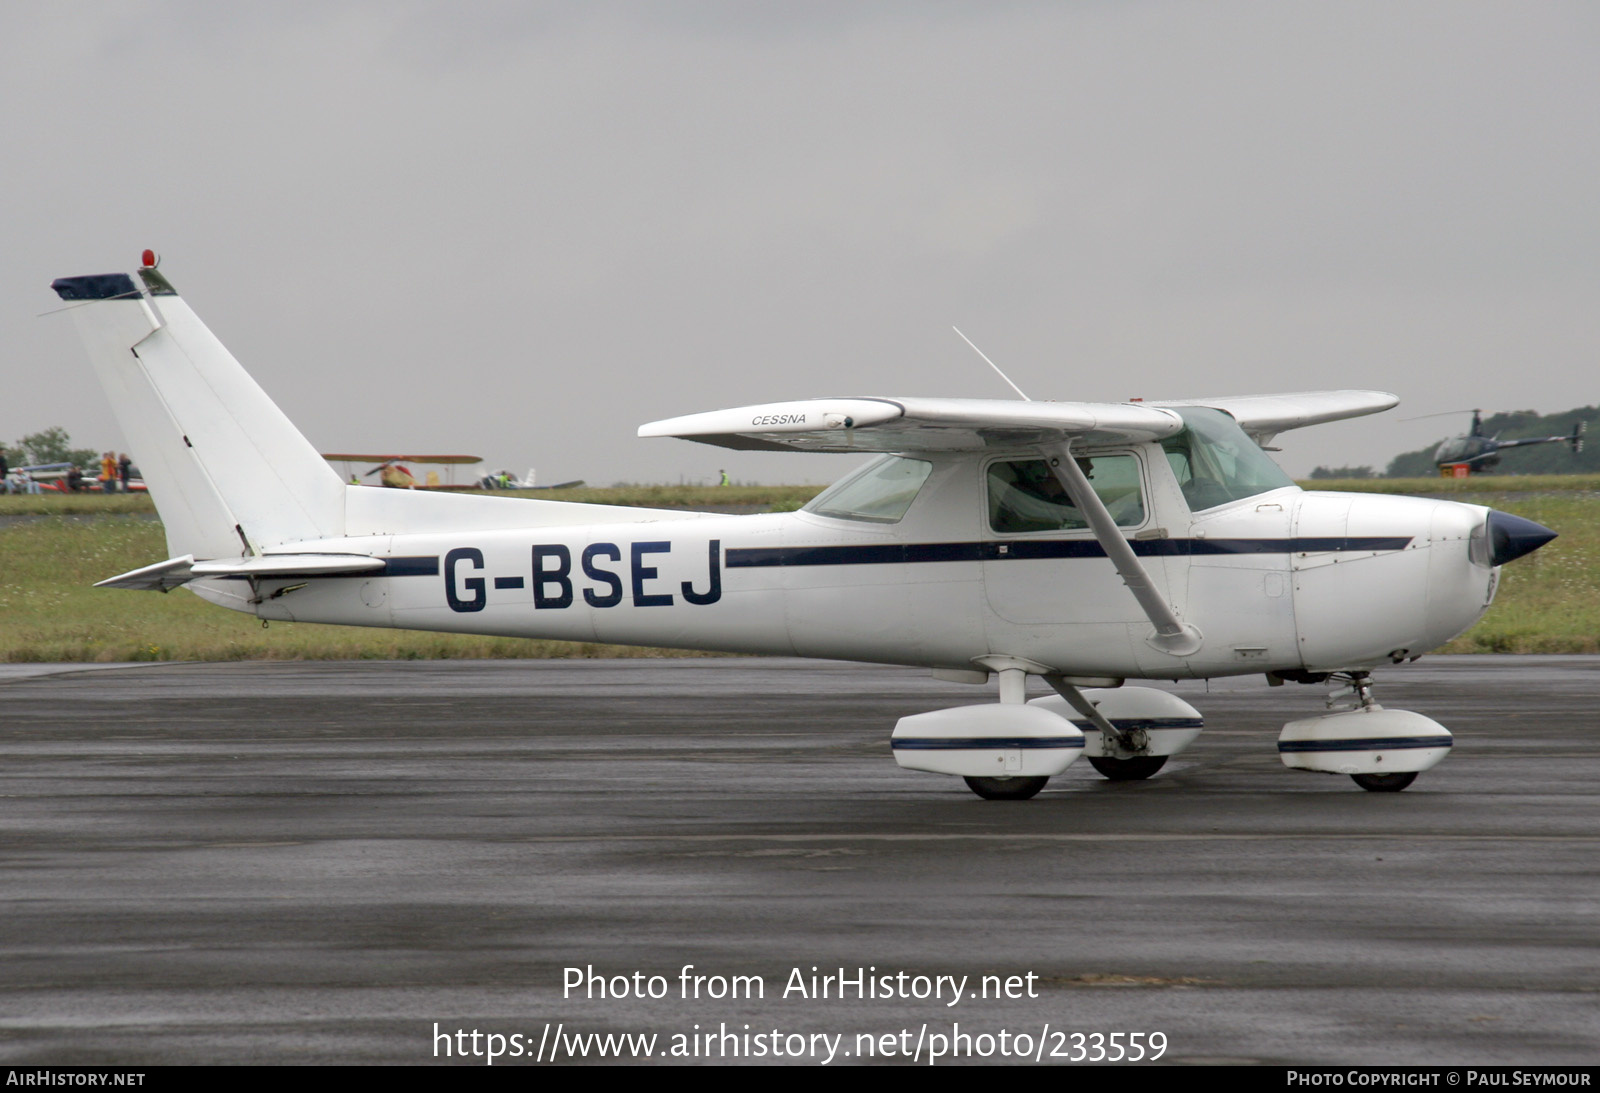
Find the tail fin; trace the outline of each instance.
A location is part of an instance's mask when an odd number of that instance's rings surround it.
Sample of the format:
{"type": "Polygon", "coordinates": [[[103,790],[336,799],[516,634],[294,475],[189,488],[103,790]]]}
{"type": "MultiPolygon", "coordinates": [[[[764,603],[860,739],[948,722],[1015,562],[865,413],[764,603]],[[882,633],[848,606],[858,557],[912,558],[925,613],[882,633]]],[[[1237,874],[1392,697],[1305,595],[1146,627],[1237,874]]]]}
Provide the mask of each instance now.
{"type": "Polygon", "coordinates": [[[1568,440],[1569,445],[1573,454],[1582,454],[1584,442],[1583,438],[1586,431],[1586,421],[1579,421],[1574,425],[1572,433],[1568,440]]]}
{"type": "Polygon", "coordinates": [[[51,285],[61,298],[74,304],[70,311],[165,525],[170,553],[205,559],[257,555],[266,547],[343,535],[345,523],[345,490],[338,476],[160,274],[148,252],[139,287],[125,274],[61,278],[51,285]]]}

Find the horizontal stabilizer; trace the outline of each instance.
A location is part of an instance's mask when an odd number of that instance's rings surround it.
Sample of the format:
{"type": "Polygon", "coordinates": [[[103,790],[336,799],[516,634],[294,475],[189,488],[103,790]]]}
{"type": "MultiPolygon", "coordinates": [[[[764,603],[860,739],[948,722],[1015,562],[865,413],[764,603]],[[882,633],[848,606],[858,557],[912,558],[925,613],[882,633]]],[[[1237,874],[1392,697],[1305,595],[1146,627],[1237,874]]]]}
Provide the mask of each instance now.
{"type": "Polygon", "coordinates": [[[383,570],[386,564],[382,559],[359,555],[321,554],[270,554],[250,558],[198,561],[190,554],[132,571],[97,583],[95,587],[112,587],[129,589],[166,591],[196,579],[215,577],[292,578],[311,576],[352,575],[383,570]]]}
{"type": "Polygon", "coordinates": [[[168,591],[181,586],[194,578],[192,571],[194,560],[193,555],[184,555],[128,572],[96,583],[95,587],[106,587],[142,590],[168,591]]]}

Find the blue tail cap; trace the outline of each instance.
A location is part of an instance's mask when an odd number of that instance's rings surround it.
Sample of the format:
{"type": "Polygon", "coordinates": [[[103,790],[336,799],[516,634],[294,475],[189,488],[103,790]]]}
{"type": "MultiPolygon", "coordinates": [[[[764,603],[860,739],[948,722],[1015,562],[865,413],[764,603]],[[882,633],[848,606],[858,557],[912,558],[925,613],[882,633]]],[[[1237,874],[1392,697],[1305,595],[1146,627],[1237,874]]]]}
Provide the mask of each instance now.
{"type": "Polygon", "coordinates": [[[1487,522],[1491,566],[1499,566],[1533,552],[1557,537],[1557,533],[1533,521],[1496,510],[1490,510],[1487,522]]]}
{"type": "Polygon", "coordinates": [[[124,273],[56,278],[51,286],[63,301],[85,301],[137,297],[139,293],[131,278],[124,273]]]}

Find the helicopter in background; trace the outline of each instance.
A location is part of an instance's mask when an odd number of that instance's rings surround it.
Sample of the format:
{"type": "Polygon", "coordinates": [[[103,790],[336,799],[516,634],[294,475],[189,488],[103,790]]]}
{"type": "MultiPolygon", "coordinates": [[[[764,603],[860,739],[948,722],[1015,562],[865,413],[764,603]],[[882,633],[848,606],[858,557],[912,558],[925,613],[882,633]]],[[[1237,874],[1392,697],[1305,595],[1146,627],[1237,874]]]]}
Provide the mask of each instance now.
{"type": "MultiPolygon", "coordinates": [[[[1500,440],[1497,436],[1484,435],[1481,409],[1472,409],[1472,424],[1469,434],[1453,437],[1442,442],[1434,452],[1433,461],[1443,475],[1463,476],[1473,473],[1481,473],[1496,467],[1500,462],[1500,452],[1505,449],[1545,443],[1563,443],[1569,445],[1573,454],[1581,453],[1586,423],[1581,421],[1575,424],[1571,433],[1567,435],[1500,440]]],[[[1460,413],[1464,411],[1452,411],[1448,414],[1460,413]]]]}

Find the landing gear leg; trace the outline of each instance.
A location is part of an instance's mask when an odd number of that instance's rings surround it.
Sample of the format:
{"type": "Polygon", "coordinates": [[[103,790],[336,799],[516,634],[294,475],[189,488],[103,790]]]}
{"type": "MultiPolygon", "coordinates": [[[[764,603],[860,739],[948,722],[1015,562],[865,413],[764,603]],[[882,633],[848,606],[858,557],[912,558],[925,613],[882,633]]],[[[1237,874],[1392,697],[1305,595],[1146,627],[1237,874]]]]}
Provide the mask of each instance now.
{"type": "Polygon", "coordinates": [[[1059,676],[1046,676],[1047,682],[1081,715],[1089,719],[1101,733],[1102,747],[1117,754],[1086,757],[1097,773],[1112,781],[1130,781],[1149,779],[1164,766],[1167,756],[1146,754],[1150,741],[1147,733],[1141,729],[1126,731],[1117,728],[1080,691],[1059,676]]]}
{"type": "Polygon", "coordinates": [[[1328,708],[1337,710],[1366,709],[1381,709],[1372,694],[1373,683],[1370,672],[1364,671],[1334,672],[1328,677],[1333,680],[1342,682],[1346,685],[1330,692],[1327,697],[1326,704],[1328,708]]]}
{"type": "MultiPolygon", "coordinates": [[[[986,776],[965,776],[964,780],[969,789],[981,798],[988,800],[1027,800],[1037,795],[1050,779],[1046,776],[1019,776],[1006,777],[986,776]]],[[[993,665],[998,681],[1000,702],[1004,705],[1022,705],[1026,703],[1026,678],[1029,671],[1012,658],[1006,658],[1006,662],[993,665]]]]}

